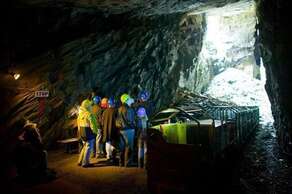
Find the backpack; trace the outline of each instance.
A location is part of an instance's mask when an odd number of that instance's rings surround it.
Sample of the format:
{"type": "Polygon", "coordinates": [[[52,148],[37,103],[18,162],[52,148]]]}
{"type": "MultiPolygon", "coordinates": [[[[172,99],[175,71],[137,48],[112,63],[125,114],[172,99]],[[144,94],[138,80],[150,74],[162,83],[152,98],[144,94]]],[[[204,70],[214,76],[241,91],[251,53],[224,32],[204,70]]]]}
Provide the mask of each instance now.
{"type": "Polygon", "coordinates": [[[96,115],[98,124],[101,126],[102,121],[102,117],[103,109],[100,108],[97,113],[96,115]]]}
{"type": "Polygon", "coordinates": [[[122,108],[121,106],[118,110],[117,115],[115,122],[115,124],[116,128],[121,129],[122,129],[126,128],[127,124],[126,126],[127,121],[126,118],[125,119],[122,112],[122,108]]]}

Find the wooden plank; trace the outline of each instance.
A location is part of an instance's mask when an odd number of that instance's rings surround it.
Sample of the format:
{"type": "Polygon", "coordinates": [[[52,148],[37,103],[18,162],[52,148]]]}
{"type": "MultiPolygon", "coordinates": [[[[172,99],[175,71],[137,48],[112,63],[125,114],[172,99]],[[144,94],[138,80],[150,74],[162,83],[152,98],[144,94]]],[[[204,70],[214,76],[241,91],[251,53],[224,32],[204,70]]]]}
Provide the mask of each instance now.
{"type": "Polygon", "coordinates": [[[79,140],[79,138],[68,138],[70,139],[59,140],[56,142],[65,144],[69,143],[78,142],[79,140]]]}

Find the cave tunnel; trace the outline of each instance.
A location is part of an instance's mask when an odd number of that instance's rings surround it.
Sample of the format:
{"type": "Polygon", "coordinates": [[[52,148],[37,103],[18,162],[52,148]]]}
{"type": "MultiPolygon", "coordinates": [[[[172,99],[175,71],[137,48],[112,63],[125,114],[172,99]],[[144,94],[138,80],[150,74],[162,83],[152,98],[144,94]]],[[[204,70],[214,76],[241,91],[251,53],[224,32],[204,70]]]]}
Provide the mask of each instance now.
{"type": "Polygon", "coordinates": [[[5,193],[204,193],[291,193],[292,189],[292,124],[291,81],[291,33],[289,27],[290,7],[286,0],[207,0],[203,1],[193,0],[103,0],[15,0],[1,6],[1,43],[0,62],[1,114],[0,127],[1,173],[0,177],[5,193]],[[143,145],[147,161],[139,159],[143,145]]]}

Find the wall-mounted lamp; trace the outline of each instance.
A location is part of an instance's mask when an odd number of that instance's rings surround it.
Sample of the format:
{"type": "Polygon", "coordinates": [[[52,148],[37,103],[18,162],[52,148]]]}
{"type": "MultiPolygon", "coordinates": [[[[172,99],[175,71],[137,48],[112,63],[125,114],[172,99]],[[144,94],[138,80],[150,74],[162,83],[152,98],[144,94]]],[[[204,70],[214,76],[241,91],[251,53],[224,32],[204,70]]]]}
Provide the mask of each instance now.
{"type": "Polygon", "coordinates": [[[22,76],[20,75],[22,74],[18,73],[12,71],[9,71],[9,75],[10,75],[15,79],[13,80],[17,80],[22,76]]]}
{"type": "Polygon", "coordinates": [[[14,73],[13,76],[15,80],[18,80],[20,78],[20,74],[18,73],[14,73]]]}

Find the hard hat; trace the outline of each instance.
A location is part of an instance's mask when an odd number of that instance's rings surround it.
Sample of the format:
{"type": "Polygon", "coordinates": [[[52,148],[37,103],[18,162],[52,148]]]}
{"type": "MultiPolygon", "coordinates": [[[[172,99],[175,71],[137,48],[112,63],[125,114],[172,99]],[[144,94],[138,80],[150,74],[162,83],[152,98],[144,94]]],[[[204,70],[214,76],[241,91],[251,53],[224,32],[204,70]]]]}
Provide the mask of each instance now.
{"type": "Polygon", "coordinates": [[[134,103],[134,99],[130,97],[129,97],[126,102],[127,105],[130,106],[134,103]]]}
{"type": "Polygon", "coordinates": [[[114,107],[115,105],[115,101],[113,97],[111,97],[110,99],[109,97],[108,104],[110,107],[114,107]]]}
{"type": "Polygon", "coordinates": [[[94,104],[99,104],[101,100],[101,97],[97,96],[94,96],[93,99],[94,104]]]}
{"type": "Polygon", "coordinates": [[[81,107],[85,108],[86,110],[90,110],[92,103],[93,102],[88,99],[87,99],[85,100],[81,103],[81,107]]]}
{"type": "Polygon", "coordinates": [[[107,108],[108,106],[108,98],[103,98],[101,101],[101,108],[107,108]]]}
{"type": "Polygon", "coordinates": [[[126,101],[131,97],[127,94],[126,93],[122,94],[120,99],[123,104],[127,102],[126,101]]]}
{"type": "Polygon", "coordinates": [[[137,111],[137,115],[140,119],[141,118],[146,116],[146,111],[144,107],[140,107],[137,111]]]}
{"type": "Polygon", "coordinates": [[[149,99],[150,95],[148,91],[144,90],[140,92],[139,91],[138,98],[141,99],[143,101],[147,101],[149,99]]]}

